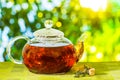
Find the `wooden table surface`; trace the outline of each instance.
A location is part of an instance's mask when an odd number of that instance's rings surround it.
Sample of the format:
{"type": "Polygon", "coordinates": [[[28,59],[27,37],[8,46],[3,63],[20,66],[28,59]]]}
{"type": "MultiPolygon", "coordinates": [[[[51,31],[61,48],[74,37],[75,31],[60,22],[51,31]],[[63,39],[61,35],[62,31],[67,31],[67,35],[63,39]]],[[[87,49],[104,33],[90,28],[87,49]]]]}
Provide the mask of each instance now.
{"type": "Polygon", "coordinates": [[[0,80],[120,80],[120,62],[88,62],[90,63],[86,62],[80,62],[75,65],[74,66],[70,71],[64,74],[36,74],[29,72],[27,68],[22,64],[21,65],[19,64],[15,64],[11,62],[1,62],[0,65],[0,80]],[[83,66],[84,65],[88,65],[95,68],[96,70],[96,74],[94,76],[90,76],[75,78],[74,76],[75,70],[76,70],[83,66]]]}

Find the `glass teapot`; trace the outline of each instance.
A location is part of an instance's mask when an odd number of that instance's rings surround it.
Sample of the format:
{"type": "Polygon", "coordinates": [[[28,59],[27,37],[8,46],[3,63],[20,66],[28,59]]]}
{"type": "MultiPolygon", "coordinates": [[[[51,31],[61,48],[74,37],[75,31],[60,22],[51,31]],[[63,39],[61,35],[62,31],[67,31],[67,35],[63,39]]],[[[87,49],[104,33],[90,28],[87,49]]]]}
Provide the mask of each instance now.
{"type": "Polygon", "coordinates": [[[54,23],[50,20],[46,20],[48,21],[45,21],[45,28],[38,30],[33,33],[34,37],[33,39],[29,39],[29,38],[24,36],[20,36],[13,38],[14,39],[10,41],[7,47],[7,50],[8,56],[12,62],[19,64],[20,64],[24,63],[25,65],[29,70],[30,71],[34,73],[48,73],[46,74],[55,73],[63,73],[69,71],[74,64],[80,59],[82,55],[84,50],[84,46],[83,42],[84,40],[83,36],[82,36],[77,44],[78,44],[78,46],[76,50],[75,47],[72,43],[71,41],[64,37],[64,33],[58,30],[52,28],[53,24],[54,23]],[[15,41],[19,39],[23,39],[27,40],[27,42],[24,47],[22,51],[22,55],[23,61],[14,59],[11,55],[11,48],[15,41]]]}

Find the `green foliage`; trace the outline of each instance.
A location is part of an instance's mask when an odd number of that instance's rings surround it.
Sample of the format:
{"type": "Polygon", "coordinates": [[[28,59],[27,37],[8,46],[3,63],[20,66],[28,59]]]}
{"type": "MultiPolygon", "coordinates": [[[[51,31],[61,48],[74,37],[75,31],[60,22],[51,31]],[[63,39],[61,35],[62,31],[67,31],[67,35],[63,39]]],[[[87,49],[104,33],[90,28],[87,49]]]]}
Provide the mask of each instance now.
{"type": "MultiPolygon", "coordinates": [[[[81,61],[113,61],[120,60],[120,59],[117,58],[120,58],[120,31],[120,14],[119,3],[115,2],[115,0],[110,0],[105,11],[100,10],[96,12],[89,8],[85,8],[80,5],[79,0],[70,0],[72,1],[66,0],[61,0],[60,5],[52,7],[54,8],[50,10],[46,9],[43,9],[41,8],[49,5],[42,5],[44,0],[19,0],[9,0],[11,1],[6,1],[6,3],[10,2],[14,4],[10,7],[2,7],[1,5],[0,12],[2,17],[0,19],[0,30],[3,31],[6,25],[7,26],[8,26],[10,30],[8,34],[7,34],[9,38],[10,39],[16,36],[23,35],[27,32],[27,29],[30,29],[31,32],[33,32],[44,27],[44,21],[48,19],[49,19],[53,20],[54,24],[54,28],[58,29],[64,32],[65,36],[66,37],[71,40],[74,44],[77,44],[77,41],[82,33],[86,32],[88,36],[87,40],[85,40],[85,52],[81,61]],[[18,24],[18,20],[20,19],[23,19],[25,23],[25,31],[22,31],[20,25],[18,24]],[[27,8],[23,8],[23,6],[22,6],[25,2],[28,6],[27,8]],[[30,17],[33,16],[34,20],[30,22],[29,18],[27,17],[30,17]],[[28,16],[29,12],[33,14],[28,16]]],[[[53,5],[54,0],[48,0],[48,4],[49,3],[53,5]]],[[[4,40],[0,36],[0,46],[4,40]]],[[[13,52],[13,53],[17,51],[18,49],[14,47],[13,52]]],[[[8,60],[6,57],[6,53],[4,50],[4,56],[6,60],[8,60]]],[[[0,5],[4,4],[2,3],[4,2],[0,2],[0,5]]],[[[28,36],[32,38],[30,35],[28,33],[28,36]]],[[[19,46],[20,48],[23,46],[19,46]]]]}

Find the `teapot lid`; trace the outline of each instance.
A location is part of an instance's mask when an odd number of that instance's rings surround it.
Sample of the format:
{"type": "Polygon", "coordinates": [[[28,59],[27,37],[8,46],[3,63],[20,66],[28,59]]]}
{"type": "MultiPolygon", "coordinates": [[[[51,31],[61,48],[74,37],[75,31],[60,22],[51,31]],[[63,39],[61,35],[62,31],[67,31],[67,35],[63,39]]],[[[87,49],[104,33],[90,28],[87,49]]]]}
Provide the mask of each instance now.
{"type": "Polygon", "coordinates": [[[35,31],[33,34],[35,37],[39,37],[50,38],[59,37],[63,37],[64,35],[64,33],[63,32],[56,29],[54,29],[52,28],[53,24],[53,21],[49,20],[46,20],[44,24],[45,26],[45,28],[35,31]]]}

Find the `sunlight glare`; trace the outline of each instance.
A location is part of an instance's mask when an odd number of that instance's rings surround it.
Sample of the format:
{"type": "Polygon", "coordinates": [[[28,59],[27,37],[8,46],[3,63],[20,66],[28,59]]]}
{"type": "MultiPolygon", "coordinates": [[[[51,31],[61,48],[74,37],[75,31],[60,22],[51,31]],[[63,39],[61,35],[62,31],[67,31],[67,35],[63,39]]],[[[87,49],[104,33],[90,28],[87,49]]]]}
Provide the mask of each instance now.
{"type": "Polygon", "coordinates": [[[91,8],[93,11],[97,11],[101,9],[102,10],[106,10],[107,4],[107,0],[78,0],[80,1],[80,5],[83,7],[87,8],[91,8]]]}

